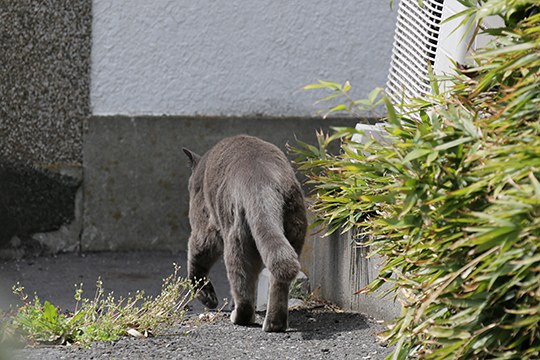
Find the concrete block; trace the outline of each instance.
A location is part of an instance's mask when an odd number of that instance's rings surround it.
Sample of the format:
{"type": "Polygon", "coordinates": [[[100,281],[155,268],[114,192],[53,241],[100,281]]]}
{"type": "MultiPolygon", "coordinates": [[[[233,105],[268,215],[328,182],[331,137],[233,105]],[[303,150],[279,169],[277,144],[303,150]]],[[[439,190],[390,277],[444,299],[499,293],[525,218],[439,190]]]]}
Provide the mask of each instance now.
{"type": "Polygon", "coordinates": [[[173,251],[186,250],[190,229],[188,219],[188,195],[187,188],[190,171],[187,159],[180,148],[185,147],[202,154],[224,137],[240,134],[254,135],[273,143],[285,151],[287,142],[294,146],[296,138],[309,143],[316,143],[316,130],[329,131],[330,126],[354,126],[358,120],[352,119],[289,118],[199,117],[157,116],[149,117],[105,116],[89,118],[84,138],[84,226],[81,243],[83,251],[116,250],[138,250],[157,249],[173,251]]]}
{"type": "Polygon", "coordinates": [[[384,123],[368,124],[358,123],[355,127],[356,131],[357,130],[363,131],[364,134],[353,134],[352,140],[359,143],[367,143],[373,139],[379,142],[384,141],[389,141],[385,137],[386,131],[384,128],[384,123]]]}
{"type": "Polygon", "coordinates": [[[379,293],[354,295],[354,293],[366,286],[377,277],[381,258],[376,257],[366,258],[370,250],[363,245],[349,233],[341,235],[335,234],[324,237],[320,231],[311,235],[306,242],[301,259],[304,271],[307,273],[312,291],[321,298],[331,302],[346,310],[361,312],[379,319],[387,320],[392,319],[401,313],[401,304],[390,297],[381,298],[382,289],[379,293]]]}

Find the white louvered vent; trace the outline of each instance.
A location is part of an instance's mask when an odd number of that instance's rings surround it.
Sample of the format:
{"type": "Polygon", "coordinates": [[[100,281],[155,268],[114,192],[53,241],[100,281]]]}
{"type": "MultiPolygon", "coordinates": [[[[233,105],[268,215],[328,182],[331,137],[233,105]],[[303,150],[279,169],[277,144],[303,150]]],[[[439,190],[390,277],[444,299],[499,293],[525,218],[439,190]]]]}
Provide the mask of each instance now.
{"type": "MultiPolygon", "coordinates": [[[[422,0],[423,5],[419,5],[419,0],[400,0],[390,68],[387,84],[386,92],[394,104],[407,103],[409,99],[423,97],[431,92],[431,88],[429,76],[429,67],[431,66],[435,75],[450,74],[453,70],[454,66],[453,62],[464,64],[470,63],[469,54],[476,49],[486,44],[489,40],[488,35],[478,35],[473,39],[474,27],[467,24],[460,24],[464,18],[460,17],[448,20],[452,16],[461,12],[467,8],[457,0],[422,0]]],[[[365,135],[355,134],[353,140],[359,142],[369,141],[373,137],[380,139],[384,138],[385,130],[381,124],[373,125],[358,124],[356,128],[363,131],[365,135]]],[[[482,27],[498,27],[503,26],[503,19],[496,17],[490,17],[483,20],[482,27]]]]}
{"type": "Polygon", "coordinates": [[[465,62],[470,37],[467,33],[467,26],[462,26],[456,29],[461,19],[443,22],[449,17],[462,11],[464,7],[456,0],[423,0],[423,5],[420,5],[418,0],[400,0],[391,65],[387,85],[387,93],[395,103],[399,103],[402,98],[408,99],[425,95],[431,91],[428,70],[431,65],[436,75],[450,72],[452,67],[451,59],[460,62],[465,62]]]}
{"type": "MultiPolygon", "coordinates": [[[[453,67],[452,60],[462,63],[467,63],[468,47],[471,43],[472,32],[467,24],[458,26],[463,19],[459,18],[448,21],[449,17],[466,9],[458,0],[423,0],[421,6],[418,0],[400,0],[390,68],[387,84],[386,92],[394,104],[398,104],[409,99],[423,97],[431,92],[431,88],[429,76],[429,67],[431,66],[435,74],[440,75],[451,72],[453,67]]],[[[364,131],[365,135],[356,134],[352,139],[358,142],[368,141],[373,135],[377,138],[384,138],[385,131],[381,125],[377,126],[358,124],[357,129],[364,131]]]]}

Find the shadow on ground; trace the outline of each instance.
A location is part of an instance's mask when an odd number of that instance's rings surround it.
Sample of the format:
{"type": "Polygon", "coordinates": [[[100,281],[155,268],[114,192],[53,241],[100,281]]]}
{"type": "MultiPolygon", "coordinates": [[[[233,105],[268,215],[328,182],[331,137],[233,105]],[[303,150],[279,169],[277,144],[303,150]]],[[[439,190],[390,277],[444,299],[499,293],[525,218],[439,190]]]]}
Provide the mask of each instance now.
{"type": "Polygon", "coordinates": [[[338,334],[349,331],[365,329],[369,328],[368,320],[364,315],[355,313],[345,313],[321,310],[322,311],[312,310],[296,310],[290,312],[290,318],[291,332],[300,332],[303,340],[314,340],[333,339],[338,334]]]}

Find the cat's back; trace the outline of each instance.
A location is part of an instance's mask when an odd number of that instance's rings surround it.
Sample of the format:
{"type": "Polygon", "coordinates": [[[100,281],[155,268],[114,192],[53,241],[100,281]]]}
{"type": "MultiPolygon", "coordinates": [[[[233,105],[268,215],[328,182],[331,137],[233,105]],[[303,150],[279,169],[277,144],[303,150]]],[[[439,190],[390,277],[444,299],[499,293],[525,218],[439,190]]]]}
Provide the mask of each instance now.
{"type": "Polygon", "coordinates": [[[290,167],[287,159],[281,150],[276,146],[257,137],[246,135],[239,135],[231,137],[225,138],[215,145],[208,153],[207,166],[226,166],[230,164],[236,167],[246,166],[251,167],[257,165],[261,165],[264,163],[284,163],[290,167]]]}
{"type": "Polygon", "coordinates": [[[207,154],[206,165],[206,176],[219,181],[227,181],[230,179],[242,179],[253,182],[260,178],[267,181],[273,178],[277,181],[281,181],[283,177],[294,177],[294,173],[288,159],[278,147],[257,137],[246,135],[239,135],[226,138],[217,143],[207,154]]]}

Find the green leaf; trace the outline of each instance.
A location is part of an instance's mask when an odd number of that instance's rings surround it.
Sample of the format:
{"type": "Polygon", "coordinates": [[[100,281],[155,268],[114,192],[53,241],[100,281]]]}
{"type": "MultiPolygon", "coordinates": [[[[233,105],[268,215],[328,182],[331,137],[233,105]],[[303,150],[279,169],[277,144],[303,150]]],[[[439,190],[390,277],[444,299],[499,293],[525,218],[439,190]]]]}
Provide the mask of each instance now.
{"type": "Polygon", "coordinates": [[[535,49],[538,46],[531,42],[528,42],[524,43],[514,45],[502,47],[492,50],[481,53],[483,57],[493,57],[514,52],[519,52],[531,50],[535,49]]]}
{"type": "Polygon", "coordinates": [[[72,325],[76,323],[82,319],[84,318],[84,316],[88,313],[85,311],[77,311],[69,320],[69,324],[72,325]]]}
{"type": "Polygon", "coordinates": [[[446,150],[457,146],[470,141],[473,139],[470,137],[464,137],[466,138],[462,138],[451,141],[450,142],[439,145],[433,148],[433,150],[438,151],[446,150]]]}
{"type": "Polygon", "coordinates": [[[425,331],[429,331],[431,336],[442,337],[442,338],[461,339],[468,339],[471,337],[471,333],[466,331],[453,328],[448,328],[437,326],[434,326],[430,327],[425,331]]]}
{"type": "Polygon", "coordinates": [[[337,93],[333,93],[321,99],[316,101],[315,104],[318,104],[323,102],[328,101],[335,98],[340,96],[342,94],[337,93]]]}
{"type": "Polygon", "coordinates": [[[474,245],[477,246],[478,252],[482,251],[502,245],[503,242],[507,240],[508,236],[510,236],[517,231],[515,227],[500,227],[485,232],[480,235],[475,237],[470,240],[470,245],[474,245]]]}
{"type": "Polygon", "coordinates": [[[59,324],[58,323],[58,312],[55,306],[50,303],[49,301],[45,301],[43,308],[43,315],[45,319],[49,323],[53,325],[59,324]]]}
{"type": "Polygon", "coordinates": [[[453,342],[448,345],[441,347],[434,351],[431,355],[432,355],[434,359],[451,359],[457,352],[457,351],[463,347],[463,343],[459,341],[457,342],[453,342]]]}
{"type": "Polygon", "coordinates": [[[317,89],[325,88],[328,89],[337,91],[341,91],[342,89],[341,85],[338,83],[327,81],[319,80],[319,84],[310,84],[303,87],[304,90],[317,89]]]}
{"type": "MultiPolygon", "coordinates": [[[[409,192],[404,202],[404,206],[401,212],[400,213],[400,217],[402,217],[408,213],[413,207],[417,205],[418,198],[418,194],[415,192],[409,192]]],[[[403,219],[406,221],[409,219],[403,219]]]]}
{"type": "Polygon", "coordinates": [[[537,326],[540,322],[540,315],[538,314],[535,316],[530,316],[522,320],[511,323],[513,324],[507,325],[502,325],[500,326],[504,329],[510,329],[508,330],[518,329],[522,327],[525,327],[533,325],[537,326]]]}
{"type": "Polygon", "coordinates": [[[375,88],[375,89],[371,91],[368,95],[368,100],[371,104],[375,104],[377,100],[378,97],[383,93],[384,89],[380,88],[375,88]]]}
{"type": "Polygon", "coordinates": [[[400,127],[400,123],[397,117],[396,112],[393,105],[388,97],[389,96],[384,95],[383,98],[387,111],[387,119],[390,124],[400,127]]]}
{"type": "Polygon", "coordinates": [[[338,111],[345,111],[349,110],[348,106],[344,104],[340,104],[333,107],[327,111],[327,114],[338,111]]]}
{"type": "Polygon", "coordinates": [[[533,172],[529,173],[529,178],[531,181],[532,186],[533,184],[535,195],[536,197],[540,198],[540,183],[533,173],[531,173],[533,172]]]}
{"type": "Polygon", "coordinates": [[[419,149],[415,149],[406,155],[404,159],[405,162],[409,162],[413,160],[417,159],[426,155],[432,152],[434,150],[430,149],[426,149],[418,148],[419,149]]]}

